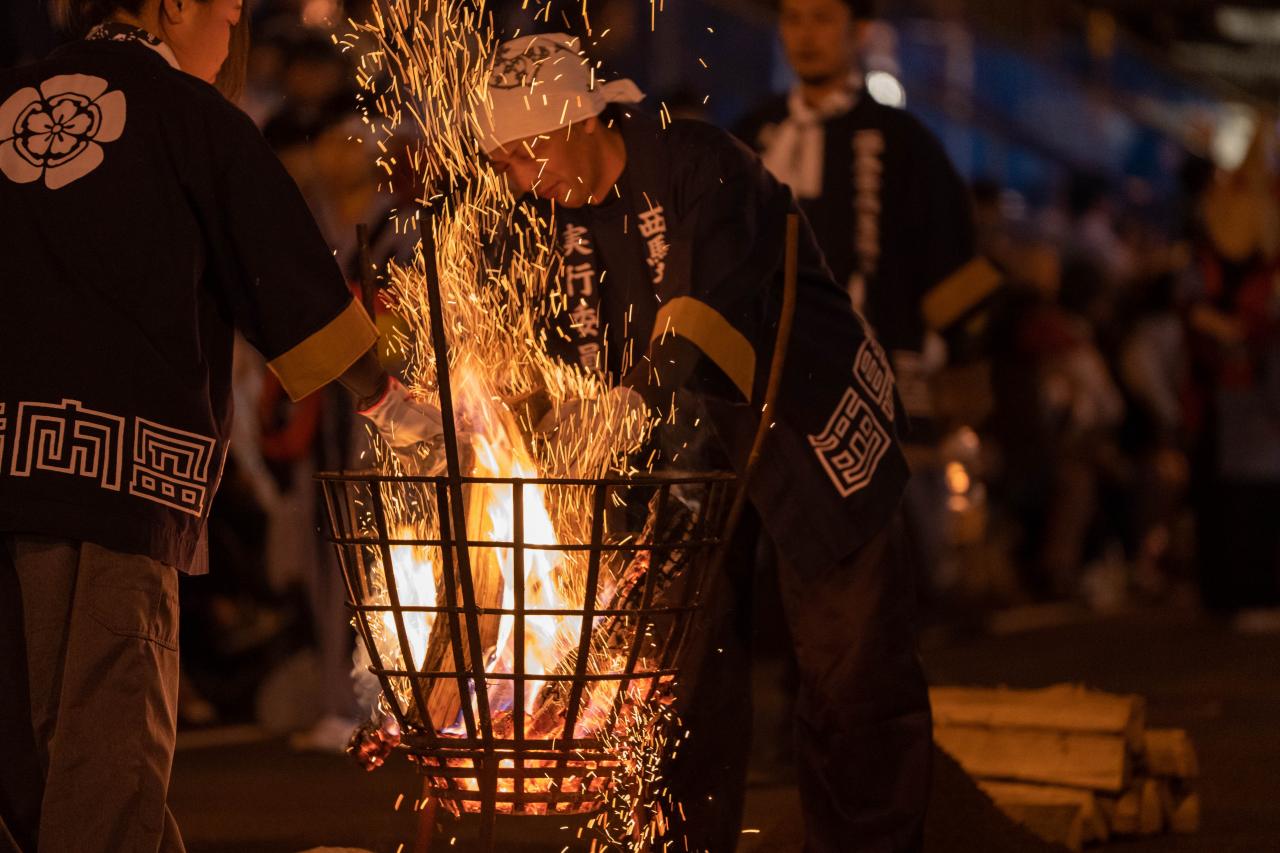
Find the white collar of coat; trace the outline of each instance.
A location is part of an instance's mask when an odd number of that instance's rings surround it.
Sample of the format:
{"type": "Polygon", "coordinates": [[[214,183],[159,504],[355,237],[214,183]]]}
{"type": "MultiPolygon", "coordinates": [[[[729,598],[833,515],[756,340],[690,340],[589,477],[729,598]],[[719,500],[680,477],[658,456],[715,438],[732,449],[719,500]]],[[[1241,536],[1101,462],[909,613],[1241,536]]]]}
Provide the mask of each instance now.
{"type": "Polygon", "coordinates": [[[800,83],[793,86],[788,96],[788,110],[790,119],[805,124],[818,123],[851,110],[857,101],[861,87],[861,76],[851,75],[846,86],[827,93],[816,107],[810,105],[804,97],[800,83]]]}
{"type": "Polygon", "coordinates": [[[788,116],[771,130],[769,142],[765,144],[762,159],[766,167],[780,182],[789,185],[798,199],[810,199],[818,197],[822,191],[824,167],[824,136],[821,125],[825,120],[851,110],[858,100],[861,79],[851,75],[848,85],[826,95],[816,108],[806,102],[798,85],[792,89],[788,97],[788,116]]]}
{"type": "Polygon", "coordinates": [[[174,69],[181,70],[176,56],[167,44],[146,30],[118,21],[107,21],[96,26],[85,36],[86,40],[103,40],[139,43],[158,54],[174,69]]]}

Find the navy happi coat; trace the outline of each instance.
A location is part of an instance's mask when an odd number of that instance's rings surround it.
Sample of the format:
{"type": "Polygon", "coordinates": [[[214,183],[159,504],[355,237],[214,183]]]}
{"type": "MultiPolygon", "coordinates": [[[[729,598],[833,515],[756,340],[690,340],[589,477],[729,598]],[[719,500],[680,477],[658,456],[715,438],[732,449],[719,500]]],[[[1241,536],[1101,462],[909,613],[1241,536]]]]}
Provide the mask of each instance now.
{"type": "MultiPolygon", "coordinates": [[[[674,121],[665,128],[644,115],[618,115],[628,162],[613,194],[602,204],[556,211],[568,307],[553,338],[566,358],[606,370],[618,382],[626,365],[641,362],[654,341],[675,335],[690,344],[679,364],[660,364],[658,371],[664,390],[693,389],[705,400],[715,429],[734,466],[743,465],[758,422],[781,308],[786,216],[798,209],[791,193],[768,174],[754,153],[719,129],[697,121],[674,121]]],[[[833,278],[802,216],[797,308],[781,396],[750,496],[770,534],[786,558],[809,565],[827,566],[849,555],[888,523],[896,510],[908,473],[895,435],[900,409],[886,356],[833,278]]]]}
{"type": "Polygon", "coordinates": [[[211,86],[178,70],[168,48],[141,30],[110,23],[30,66],[0,71],[0,275],[5,305],[0,314],[0,531],[91,541],[114,550],[145,555],[187,572],[205,569],[204,528],[228,449],[233,328],[238,328],[263,353],[291,396],[302,397],[338,376],[372,345],[377,333],[350,293],[298,190],[249,119],[211,86]]]}

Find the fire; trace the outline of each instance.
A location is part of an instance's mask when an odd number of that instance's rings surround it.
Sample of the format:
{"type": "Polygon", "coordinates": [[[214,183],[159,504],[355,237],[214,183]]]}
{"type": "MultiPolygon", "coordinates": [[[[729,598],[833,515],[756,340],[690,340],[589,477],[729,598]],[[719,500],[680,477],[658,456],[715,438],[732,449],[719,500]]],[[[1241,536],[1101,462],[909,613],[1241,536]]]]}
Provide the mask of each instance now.
{"type": "MultiPolygon", "coordinates": [[[[391,549],[394,577],[401,604],[411,606],[428,606],[436,604],[435,568],[427,549],[421,546],[395,545],[391,549]]],[[[405,638],[408,644],[414,668],[421,667],[427,647],[427,641],[435,620],[435,612],[421,612],[416,614],[416,618],[406,620],[405,638]]],[[[399,636],[392,612],[383,613],[383,623],[389,637],[399,636]]],[[[399,535],[405,538],[412,538],[412,530],[403,527],[399,535]]]]}
{"type": "MultiPolygon", "coordinates": [[[[382,608],[377,619],[370,620],[368,624],[380,656],[392,669],[419,669],[424,661],[429,636],[435,621],[435,612],[416,611],[413,618],[405,619],[403,636],[396,621],[386,577],[386,568],[380,555],[372,554],[371,591],[365,603],[382,608]],[[411,662],[406,664],[403,650],[408,645],[411,662]]],[[[437,603],[435,564],[426,546],[392,545],[390,551],[397,597],[402,606],[432,606],[437,603]]],[[[396,678],[391,684],[402,701],[407,701],[412,691],[408,679],[396,678]]],[[[415,537],[413,527],[401,523],[395,531],[395,538],[410,539],[415,537]]]]}
{"type": "MultiPolygon", "coordinates": [[[[562,541],[556,525],[583,526],[582,502],[563,492],[556,503],[543,485],[521,484],[523,519],[522,542],[529,547],[523,550],[523,670],[526,676],[521,704],[530,721],[543,711],[542,720],[555,720],[554,694],[538,676],[556,672],[576,651],[583,621],[580,616],[540,613],[536,611],[582,611],[586,552],[558,549],[562,541]]],[[[493,643],[484,649],[485,673],[509,675],[516,671],[516,594],[517,580],[514,549],[487,544],[515,542],[514,488],[507,484],[473,484],[467,490],[468,541],[473,581],[478,590],[489,572],[499,576],[501,614],[493,643]]],[[[458,394],[470,428],[465,434],[474,461],[469,477],[535,479],[541,475],[512,416],[485,392],[488,384],[482,374],[465,368],[458,373],[458,394]]],[[[426,659],[438,613],[411,608],[448,605],[437,579],[441,569],[439,551],[435,546],[391,545],[393,576],[402,611],[404,634],[413,670],[450,669],[449,664],[426,659]]],[[[584,736],[604,725],[618,688],[618,682],[605,682],[587,691],[574,736],[584,736]]],[[[404,664],[397,619],[390,610],[382,613],[379,649],[388,660],[404,664]]],[[[491,711],[509,711],[515,701],[513,678],[490,678],[487,693],[491,711]]],[[[397,525],[397,539],[420,539],[438,537],[438,527],[419,519],[397,525]]],[[[626,660],[615,655],[596,654],[587,663],[592,670],[617,670],[626,660]]],[[[374,588],[378,603],[391,603],[380,560],[374,570],[383,581],[374,588]]],[[[437,726],[443,734],[466,734],[460,717],[437,726]]],[[[406,706],[413,698],[406,680],[397,688],[406,706]]],[[[600,588],[611,591],[616,584],[608,577],[600,588]]],[[[530,731],[531,738],[553,733],[548,731],[530,731]]]]}
{"type": "MultiPolygon", "coordinates": [[[[524,668],[527,675],[539,675],[551,672],[572,642],[575,625],[567,624],[570,617],[547,615],[525,616],[524,668]]],[[[535,610],[565,609],[572,606],[559,591],[564,587],[556,578],[565,565],[564,553],[552,550],[524,550],[523,568],[525,608],[535,610]]],[[[552,546],[558,544],[543,488],[535,485],[522,485],[521,489],[524,512],[523,541],[527,544],[552,546]]],[[[481,436],[476,443],[478,476],[533,478],[537,476],[530,463],[516,459],[509,447],[505,451],[481,436]]],[[[489,526],[487,538],[491,541],[514,541],[515,529],[512,488],[485,486],[479,499],[485,502],[489,526]]],[[[500,620],[497,647],[500,651],[492,671],[514,673],[514,616],[505,613],[500,620]]],[[[515,562],[513,549],[497,549],[497,556],[503,582],[502,607],[507,610],[515,609],[515,562]]],[[[510,693],[513,682],[502,680],[490,686],[490,707],[500,707],[516,700],[503,696],[510,693]]],[[[525,682],[522,700],[525,712],[531,716],[543,679],[525,682]]]]}
{"type": "MultiPolygon", "coordinates": [[[[388,266],[385,277],[395,310],[405,322],[406,384],[424,399],[435,402],[436,357],[429,344],[429,305],[423,278],[426,262],[439,270],[451,372],[468,477],[586,480],[635,474],[630,455],[644,446],[654,424],[610,408],[605,378],[554,357],[546,337],[549,317],[562,312],[566,295],[553,284],[560,257],[556,223],[532,205],[513,198],[506,182],[479,153],[474,137],[474,107],[485,97],[497,40],[487,0],[385,0],[338,43],[359,56],[357,79],[366,106],[364,141],[391,183],[398,161],[414,173],[416,203],[396,217],[395,228],[416,230],[418,206],[430,207],[437,257],[388,266]],[[502,401],[540,390],[558,407],[570,399],[592,402],[590,425],[563,431],[556,442],[526,442],[530,424],[518,422],[502,401]]],[[[635,622],[583,624],[588,556],[583,546],[592,521],[591,489],[583,486],[521,484],[522,536],[528,547],[517,567],[513,548],[488,544],[515,541],[515,507],[510,484],[469,484],[464,488],[471,571],[479,610],[469,615],[480,628],[484,670],[495,676],[525,672],[524,694],[516,697],[513,678],[486,678],[490,720],[497,738],[511,738],[513,710],[523,710],[526,738],[550,742],[564,734],[568,690],[560,677],[581,667],[598,676],[651,668],[652,660],[627,660],[635,622]],[[515,611],[519,592],[524,597],[523,642],[518,649],[515,611]],[[576,660],[583,631],[590,632],[587,661],[576,660]],[[579,615],[527,614],[529,610],[558,610],[579,615]]],[[[621,698],[618,678],[587,680],[572,737],[597,737],[618,760],[568,762],[560,791],[627,792],[651,788],[665,743],[654,740],[665,712],[646,700],[653,683],[636,678],[621,698]]],[[[469,649],[451,649],[452,632],[437,613],[404,608],[458,605],[450,600],[438,546],[395,545],[388,556],[401,610],[368,621],[383,667],[439,673],[469,666],[469,649]]],[[[457,679],[391,678],[389,691],[408,721],[452,737],[467,735],[463,702],[478,712],[478,696],[460,696],[457,679]]],[[[390,530],[404,540],[440,538],[432,491],[382,486],[390,530]]],[[[647,565],[646,552],[631,561],[610,551],[601,560],[596,606],[606,608],[647,565]]],[[[362,604],[390,605],[382,554],[366,548],[371,585],[362,604]]],[[[526,778],[519,784],[524,792],[554,790],[550,778],[526,778]]],[[[499,790],[512,791],[513,779],[499,777],[499,790]]],[[[455,784],[472,790],[476,779],[461,778],[455,784]]],[[[642,807],[633,803],[616,814],[634,814],[642,807]]],[[[538,764],[519,756],[523,770],[538,764]]]]}

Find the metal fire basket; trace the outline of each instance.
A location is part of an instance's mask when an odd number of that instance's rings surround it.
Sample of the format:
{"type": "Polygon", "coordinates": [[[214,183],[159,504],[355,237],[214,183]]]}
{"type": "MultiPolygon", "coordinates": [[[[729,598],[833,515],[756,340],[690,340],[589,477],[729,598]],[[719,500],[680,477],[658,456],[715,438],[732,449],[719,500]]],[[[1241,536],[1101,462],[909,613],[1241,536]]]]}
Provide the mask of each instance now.
{"type": "Polygon", "coordinates": [[[401,747],[415,757],[427,779],[427,792],[452,813],[478,812],[491,831],[495,814],[583,814],[600,808],[620,762],[609,743],[628,707],[660,699],[679,675],[682,653],[698,608],[702,605],[735,493],[735,477],[722,473],[583,480],[404,476],[362,472],[319,475],[356,627],[402,734],[401,747]],[[585,582],[575,606],[540,608],[526,603],[526,565],[536,551],[574,553],[585,562],[585,582]],[[580,538],[554,543],[528,541],[525,520],[527,500],[548,490],[575,491],[591,522],[580,538]],[[494,498],[510,498],[512,539],[500,542],[453,535],[451,500],[482,487],[494,498]],[[547,618],[566,620],[576,647],[566,650],[564,667],[532,674],[525,658],[526,636],[547,618]],[[480,568],[502,558],[512,574],[505,606],[485,606],[476,599],[480,568]],[[485,671],[495,652],[482,639],[484,623],[507,618],[514,658],[508,672],[485,671]],[[411,646],[411,623],[429,612],[449,652],[438,660],[411,646]],[[419,517],[433,519],[439,538],[412,538],[390,518],[407,506],[419,517]],[[424,556],[435,578],[435,601],[423,604],[402,588],[413,571],[421,572],[424,556]],[[537,682],[542,693],[555,692],[553,724],[531,718],[524,701],[537,682]],[[432,719],[432,708],[457,707],[456,720],[432,719]],[[502,707],[490,701],[493,695],[511,697],[502,707]]]}
{"type": "MultiPolygon", "coordinates": [[[[623,765],[614,737],[624,713],[667,696],[680,672],[695,616],[713,591],[746,498],[746,485],[760,455],[778,395],[795,306],[798,254],[798,217],[788,214],[782,311],[758,426],[740,483],[731,473],[675,474],[593,479],[476,478],[462,476],[434,237],[428,210],[419,217],[440,403],[447,476],[394,476],[369,471],[318,475],[357,630],[402,734],[401,747],[417,759],[427,779],[427,793],[455,814],[479,811],[481,845],[492,850],[497,814],[582,814],[602,808],[623,765]],[[540,550],[586,555],[582,587],[564,607],[529,606],[525,557],[540,550]],[[530,491],[560,490],[585,510],[580,531],[558,531],[567,541],[529,541],[525,523],[530,491]],[[577,627],[563,663],[533,674],[526,659],[526,638],[538,619],[567,619],[577,627]],[[477,489],[510,493],[510,541],[469,537],[468,495],[477,489]],[[430,604],[405,595],[396,560],[413,560],[414,549],[426,554],[433,585],[430,604]],[[477,596],[485,554],[510,559],[498,606],[477,596]],[[494,649],[481,634],[507,618],[513,652],[509,670],[487,666],[494,649]],[[556,695],[544,707],[564,708],[549,727],[529,718],[526,690],[535,681],[556,695]],[[416,656],[407,626],[430,612],[434,634],[416,656]],[[506,709],[490,702],[491,685],[500,686],[495,695],[512,697],[506,709]],[[437,530],[436,538],[415,537],[418,530],[437,530]],[[456,720],[435,712],[457,706],[456,720]]],[[[374,288],[366,261],[364,287],[367,302],[374,288]]]]}

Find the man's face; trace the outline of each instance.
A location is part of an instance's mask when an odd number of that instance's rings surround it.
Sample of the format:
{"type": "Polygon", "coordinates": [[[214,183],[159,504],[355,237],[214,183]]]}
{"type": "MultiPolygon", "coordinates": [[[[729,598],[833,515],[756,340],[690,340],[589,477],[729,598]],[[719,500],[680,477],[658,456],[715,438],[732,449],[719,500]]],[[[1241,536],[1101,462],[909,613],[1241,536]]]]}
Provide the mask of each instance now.
{"type": "Polygon", "coordinates": [[[505,177],[515,195],[530,193],[572,208],[581,207],[588,203],[589,188],[595,184],[593,146],[597,139],[594,124],[597,119],[588,119],[586,123],[573,128],[571,132],[565,128],[509,143],[489,153],[489,158],[497,172],[505,177]]]}
{"type": "Polygon", "coordinates": [[[779,27],[781,40],[789,61],[798,77],[806,83],[818,83],[847,76],[854,67],[857,45],[857,26],[849,6],[841,0],[781,0],[779,27]]]}

